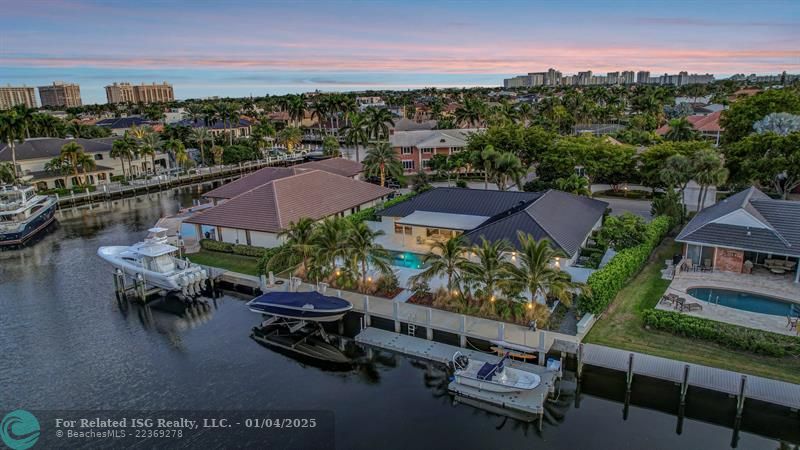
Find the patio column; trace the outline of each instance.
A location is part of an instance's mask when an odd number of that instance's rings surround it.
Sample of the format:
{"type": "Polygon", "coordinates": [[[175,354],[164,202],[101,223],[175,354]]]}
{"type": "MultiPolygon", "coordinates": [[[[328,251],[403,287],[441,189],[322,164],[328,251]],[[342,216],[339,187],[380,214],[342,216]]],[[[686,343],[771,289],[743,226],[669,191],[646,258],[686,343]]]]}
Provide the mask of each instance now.
{"type": "Polygon", "coordinates": [[[797,265],[796,273],[795,278],[795,283],[800,283],[800,260],[797,265]]]}

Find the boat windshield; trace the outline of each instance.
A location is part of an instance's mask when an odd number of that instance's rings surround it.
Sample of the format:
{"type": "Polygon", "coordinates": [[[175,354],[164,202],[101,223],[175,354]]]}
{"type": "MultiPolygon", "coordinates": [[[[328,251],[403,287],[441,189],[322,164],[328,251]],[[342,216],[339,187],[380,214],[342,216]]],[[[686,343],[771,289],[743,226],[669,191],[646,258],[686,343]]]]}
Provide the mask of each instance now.
{"type": "Polygon", "coordinates": [[[169,255],[161,255],[150,259],[149,264],[149,270],[156,272],[163,273],[167,273],[171,272],[175,270],[175,263],[173,258],[169,255]]]}

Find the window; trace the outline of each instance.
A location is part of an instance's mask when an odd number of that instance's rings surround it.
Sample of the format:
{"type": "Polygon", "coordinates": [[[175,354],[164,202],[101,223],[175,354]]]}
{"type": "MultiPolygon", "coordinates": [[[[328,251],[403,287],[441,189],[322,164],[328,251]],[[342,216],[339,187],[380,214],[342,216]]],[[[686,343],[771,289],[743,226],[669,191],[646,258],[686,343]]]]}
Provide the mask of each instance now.
{"type": "Polygon", "coordinates": [[[395,234],[400,234],[411,235],[412,233],[412,227],[410,226],[398,224],[396,223],[394,227],[395,231],[394,229],[395,234]]]}
{"type": "Polygon", "coordinates": [[[413,153],[413,147],[401,147],[401,154],[404,155],[409,155],[413,153]]]}
{"type": "Polygon", "coordinates": [[[433,153],[433,148],[422,148],[421,150],[423,154],[429,154],[433,153]]]}
{"type": "Polygon", "coordinates": [[[463,147],[450,147],[450,154],[461,152],[463,149],[463,147]]]}
{"type": "Polygon", "coordinates": [[[103,181],[105,181],[107,178],[106,174],[101,172],[102,173],[98,173],[97,176],[98,180],[103,181]]]}
{"type": "Polygon", "coordinates": [[[422,161],[422,167],[425,168],[429,168],[430,166],[430,159],[425,159],[423,160],[422,161]]]}
{"type": "Polygon", "coordinates": [[[411,161],[407,160],[402,162],[404,170],[413,170],[415,167],[414,161],[411,161]]]}
{"type": "Polygon", "coordinates": [[[102,154],[98,153],[94,154],[94,159],[97,160],[102,160],[104,159],[102,154]]]}

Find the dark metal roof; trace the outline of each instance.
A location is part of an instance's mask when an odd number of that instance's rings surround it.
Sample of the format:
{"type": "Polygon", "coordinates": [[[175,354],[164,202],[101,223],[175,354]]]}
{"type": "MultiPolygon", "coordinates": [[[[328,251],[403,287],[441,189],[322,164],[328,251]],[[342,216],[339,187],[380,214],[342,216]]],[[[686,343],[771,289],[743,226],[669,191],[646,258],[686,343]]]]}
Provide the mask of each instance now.
{"type": "Polygon", "coordinates": [[[465,234],[465,238],[470,241],[477,241],[482,236],[489,240],[494,241],[505,239],[517,248],[520,246],[517,237],[518,230],[530,234],[537,240],[548,239],[554,247],[559,249],[571,257],[580,250],[581,245],[601,218],[609,203],[554,190],[548,190],[523,209],[499,218],[492,218],[483,225],[465,234]]]}
{"type": "Polygon", "coordinates": [[[688,243],[704,244],[793,256],[800,256],[800,202],[771,199],[755,187],[751,187],[701,211],[687,224],[675,240],[688,243]],[[766,228],[742,226],[715,222],[719,219],[738,210],[742,210],[763,224],[766,228]]]}
{"type": "Polygon", "coordinates": [[[238,124],[235,123],[231,124],[226,120],[217,120],[211,123],[207,126],[203,119],[198,119],[194,120],[188,119],[181,120],[177,125],[188,126],[194,128],[226,129],[231,128],[243,128],[251,126],[253,124],[248,120],[240,117],[238,124]]]}
{"type": "Polygon", "coordinates": [[[382,216],[397,217],[404,217],[418,210],[454,214],[460,214],[492,217],[516,207],[524,206],[539,197],[542,193],[527,192],[494,191],[490,190],[440,187],[424,192],[405,201],[382,210],[378,214],[382,216]]]}
{"type": "MultiPolygon", "coordinates": [[[[87,153],[108,152],[110,151],[115,138],[86,139],[80,138],[73,139],[51,138],[33,138],[27,140],[23,143],[18,143],[15,148],[17,160],[22,160],[46,158],[52,158],[60,155],[61,147],[70,142],[75,142],[81,145],[87,153]]],[[[12,161],[11,151],[6,144],[0,147],[0,161],[12,161]]]]}
{"type": "Polygon", "coordinates": [[[125,129],[130,128],[134,125],[138,127],[146,125],[152,125],[157,123],[138,116],[130,116],[128,117],[112,118],[100,120],[94,124],[97,126],[106,127],[112,129],[125,129]]]}

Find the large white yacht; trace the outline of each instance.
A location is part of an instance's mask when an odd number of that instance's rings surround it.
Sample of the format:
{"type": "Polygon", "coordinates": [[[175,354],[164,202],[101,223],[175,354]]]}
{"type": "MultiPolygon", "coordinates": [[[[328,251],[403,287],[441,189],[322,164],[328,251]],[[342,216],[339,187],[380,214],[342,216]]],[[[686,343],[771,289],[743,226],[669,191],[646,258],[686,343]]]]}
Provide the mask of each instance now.
{"type": "Polygon", "coordinates": [[[167,244],[167,229],[156,227],[148,230],[149,236],[142,242],[129,246],[105,246],[98,249],[98,255],[114,267],[120,270],[127,276],[134,279],[140,277],[146,284],[170,291],[180,291],[187,296],[195,296],[201,293],[205,280],[208,279],[208,273],[203,267],[177,257],[180,248],[167,244]]]}
{"type": "Polygon", "coordinates": [[[13,186],[0,186],[0,246],[9,245],[19,245],[30,239],[43,230],[54,220],[54,214],[57,207],[57,201],[54,197],[37,195],[32,186],[13,186]]]}

